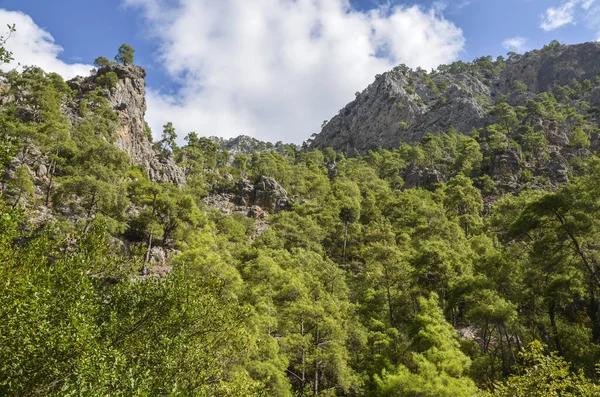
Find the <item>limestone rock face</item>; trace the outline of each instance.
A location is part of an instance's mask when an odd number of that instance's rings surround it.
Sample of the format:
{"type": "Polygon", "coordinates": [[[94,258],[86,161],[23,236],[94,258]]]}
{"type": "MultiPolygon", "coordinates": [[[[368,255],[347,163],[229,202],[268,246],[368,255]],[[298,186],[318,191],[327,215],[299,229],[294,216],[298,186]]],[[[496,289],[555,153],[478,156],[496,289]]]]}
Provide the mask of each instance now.
{"type": "Polygon", "coordinates": [[[236,200],[236,204],[244,206],[257,206],[266,211],[272,213],[276,213],[282,210],[288,209],[291,204],[286,191],[274,178],[262,176],[257,184],[252,184],[250,181],[245,179],[239,182],[236,200]]]}
{"type": "MultiPolygon", "coordinates": [[[[114,72],[119,77],[116,87],[107,90],[108,99],[120,119],[121,124],[117,129],[117,137],[115,144],[118,148],[126,152],[135,164],[141,166],[147,170],[149,178],[158,182],[171,182],[179,185],[183,183],[185,179],[183,171],[167,154],[160,154],[155,151],[146,134],[144,116],[147,108],[145,94],[145,79],[146,73],[144,69],[138,66],[113,64],[99,69],[97,75],[102,75],[108,72],[114,72]]],[[[70,86],[78,92],[79,100],[98,87],[94,76],[89,77],[77,77],[67,82],[70,86]]]]}
{"type": "MultiPolygon", "coordinates": [[[[499,74],[492,76],[467,72],[452,72],[444,70],[428,75],[422,70],[413,71],[401,66],[376,77],[374,82],[360,93],[323,127],[321,132],[312,140],[311,147],[322,150],[328,147],[352,155],[355,150],[363,154],[370,149],[397,147],[402,142],[417,142],[427,133],[446,132],[451,126],[461,133],[468,133],[474,128],[482,127],[490,120],[486,113],[499,95],[506,95],[512,105],[521,105],[538,93],[551,90],[555,87],[567,85],[574,79],[581,80],[588,79],[593,81],[600,72],[600,42],[592,42],[576,45],[563,46],[550,50],[535,50],[522,55],[517,55],[506,61],[506,67],[499,74]],[[527,92],[515,92],[515,84],[518,80],[527,87],[527,92]]],[[[600,105],[600,90],[597,86],[589,95],[588,102],[593,106],[600,105]]]]}
{"type": "Polygon", "coordinates": [[[462,133],[470,132],[472,128],[482,126],[486,112],[484,107],[490,94],[490,89],[474,77],[466,74],[435,76],[428,85],[423,81],[424,72],[397,69],[376,77],[375,82],[361,93],[357,93],[356,99],[345,107],[325,125],[321,133],[316,136],[312,144],[312,148],[323,149],[330,147],[351,154],[356,150],[363,153],[370,149],[398,147],[401,142],[417,142],[428,132],[446,131],[452,126],[462,133]],[[438,85],[446,88],[442,94],[438,85]]]}
{"type": "MultiPolygon", "coordinates": [[[[592,42],[576,45],[552,45],[520,55],[511,55],[509,59],[495,62],[490,58],[482,58],[469,65],[462,63],[441,67],[430,73],[401,66],[376,77],[374,82],[360,93],[323,127],[310,143],[310,147],[322,150],[329,147],[352,156],[357,152],[362,154],[378,148],[391,149],[398,147],[402,142],[413,143],[421,141],[425,134],[446,133],[453,127],[456,132],[465,134],[497,122],[493,110],[500,97],[514,107],[524,106],[538,94],[589,80],[587,84],[590,88],[571,101],[570,106],[576,107],[584,102],[583,109],[587,108],[591,111],[580,113],[594,125],[600,125],[600,112],[592,107],[600,108],[600,42],[592,42]]],[[[491,177],[499,190],[517,192],[525,186],[553,188],[568,182],[572,169],[569,161],[575,157],[587,158],[595,150],[600,150],[600,133],[589,130],[591,149],[573,147],[570,142],[574,127],[567,122],[535,114],[529,121],[534,130],[542,132],[547,140],[547,154],[541,158],[524,157],[521,149],[512,148],[500,154],[494,154],[483,139],[480,143],[482,153],[491,159],[482,166],[481,173],[491,177]]],[[[453,177],[449,171],[410,164],[400,176],[405,180],[404,188],[417,187],[432,187],[453,177]]],[[[508,133],[508,139],[522,145],[521,128],[508,133]]]]}
{"type": "Polygon", "coordinates": [[[512,82],[518,80],[524,83],[531,92],[538,93],[546,91],[551,91],[554,87],[568,85],[573,79],[582,80],[594,80],[600,71],[600,42],[590,42],[581,44],[564,46],[558,49],[550,51],[535,50],[516,57],[513,61],[508,63],[506,68],[503,72],[492,84],[494,91],[505,93],[513,88],[512,82]]]}

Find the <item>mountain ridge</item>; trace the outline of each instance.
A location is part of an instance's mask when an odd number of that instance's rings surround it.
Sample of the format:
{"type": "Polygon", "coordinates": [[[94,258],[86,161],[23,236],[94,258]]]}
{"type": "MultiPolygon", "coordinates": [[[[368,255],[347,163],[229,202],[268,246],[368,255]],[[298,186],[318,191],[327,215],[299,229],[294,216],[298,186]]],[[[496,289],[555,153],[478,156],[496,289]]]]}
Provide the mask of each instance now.
{"type": "Polygon", "coordinates": [[[417,68],[415,72],[402,64],[392,70],[376,76],[375,81],[360,93],[326,124],[310,144],[310,148],[322,150],[328,146],[351,155],[356,150],[362,153],[380,146],[387,149],[399,146],[400,142],[417,142],[427,133],[445,132],[453,126],[461,133],[468,133],[474,128],[482,128],[486,123],[487,105],[494,103],[499,95],[510,95],[511,105],[520,105],[535,95],[569,83],[573,80],[594,79],[600,72],[600,43],[594,42],[564,46],[556,41],[541,49],[528,52],[522,55],[513,54],[506,62],[501,56],[494,61],[489,57],[478,58],[471,63],[457,62],[451,65],[442,65],[431,74],[417,68]],[[526,87],[525,95],[513,94],[517,80],[526,87]]]}

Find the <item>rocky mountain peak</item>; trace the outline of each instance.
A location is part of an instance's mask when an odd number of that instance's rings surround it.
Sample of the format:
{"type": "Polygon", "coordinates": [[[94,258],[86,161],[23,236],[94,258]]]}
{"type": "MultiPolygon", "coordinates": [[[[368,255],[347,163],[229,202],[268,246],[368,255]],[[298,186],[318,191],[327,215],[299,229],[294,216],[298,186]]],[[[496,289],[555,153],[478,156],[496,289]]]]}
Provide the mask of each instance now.
{"type": "Polygon", "coordinates": [[[521,105],[539,93],[570,84],[573,80],[593,80],[600,72],[600,43],[594,42],[572,45],[564,45],[554,42],[542,49],[531,51],[523,55],[512,54],[507,60],[500,58],[494,61],[489,57],[481,57],[470,63],[459,61],[451,65],[443,65],[430,73],[420,69],[412,70],[402,65],[375,77],[375,81],[361,92],[325,125],[311,143],[311,148],[322,149],[329,147],[351,154],[356,150],[363,153],[371,149],[396,147],[402,142],[418,142],[427,133],[446,132],[451,126],[461,133],[468,133],[483,126],[489,121],[488,112],[499,96],[508,96],[512,105],[521,105]]]}

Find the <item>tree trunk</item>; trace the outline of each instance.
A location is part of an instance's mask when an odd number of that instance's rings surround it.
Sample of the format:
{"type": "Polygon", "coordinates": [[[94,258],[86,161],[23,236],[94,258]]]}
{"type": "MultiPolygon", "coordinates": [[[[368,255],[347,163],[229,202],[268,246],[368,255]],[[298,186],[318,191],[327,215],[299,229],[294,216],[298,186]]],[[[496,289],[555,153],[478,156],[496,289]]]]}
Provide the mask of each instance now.
{"type": "Polygon", "coordinates": [[[150,257],[152,246],[153,229],[151,229],[147,243],[147,251],[144,260],[144,264],[148,263],[150,259],[150,257]]]}
{"type": "Polygon", "coordinates": [[[600,317],[599,304],[595,296],[595,290],[594,285],[590,282],[589,291],[589,300],[590,298],[588,309],[587,311],[592,323],[592,336],[594,343],[598,343],[600,340],[600,317]]]}
{"type": "MultiPolygon", "coordinates": [[[[306,371],[305,367],[306,363],[306,352],[304,347],[303,345],[302,350],[301,360],[302,366],[301,378],[302,386],[301,388],[303,391],[306,383],[306,371]]],[[[301,335],[303,339],[305,334],[304,331],[304,322],[302,318],[301,320],[301,335]]]]}
{"type": "Polygon", "coordinates": [[[344,239],[343,250],[343,262],[345,265],[346,261],[346,254],[347,242],[348,224],[349,224],[346,220],[345,227],[344,239]]]}
{"type": "Polygon", "coordinates": [[[15,209],[18,205],[20,201],[23,191],[23,189],[19,189],[19,193],[15,202],[12,206],[13,209],[15,209]]]}
{"type": "Polygon", "coordinates": [[[553,337],[558,353],[562,356],[564,355],[563,350],[561,344],[555,317],[555,303],[551,303],[549,306],[549,313],[552,335],[553,333],[553,337]]]}
{"type": "MultiPolygon", "coordinates": [[[[56,168],[56,159],[54,159],[50,164],[48,169],[49,177],[50,178],[45,201],[45,206],[48,206],[53,186],[53,181],[56,168]]],[[[57,157],[59,153],[58,149],[55,154],[57,157]]]]}
{"type": "Polygon", "coordinates": [[[319,377],[319,357],[317,351],[318,353],[319,338],[319,334],[318,327],[316,331],[315,345],[316,349],[315,366],[314,387],[313,392],[315,396],[318,395],[319,391],[318,383],[319,377]]]}

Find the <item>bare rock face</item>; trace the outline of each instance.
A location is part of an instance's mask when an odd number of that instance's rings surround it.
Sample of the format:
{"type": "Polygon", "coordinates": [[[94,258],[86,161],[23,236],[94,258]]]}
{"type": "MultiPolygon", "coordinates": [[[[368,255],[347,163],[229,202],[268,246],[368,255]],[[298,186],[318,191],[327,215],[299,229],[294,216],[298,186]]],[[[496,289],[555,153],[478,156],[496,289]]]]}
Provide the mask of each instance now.
{"type": "MultiPolygon", "coordinates": [[[[418,143],[428,133],[434,134],[447,132],[452,128],[459,133],[466,134],[496,122],[493,110],[500,98],[515,107],[524,106],[538,94],[587,80],[590,89],[579,98],[572,100],[572,106],[587,102],[583,107],[600,107],[600,89],[597,78],[600,74],[600,42],[591,42],[577,45],[562,45],[557,43],[520,55],[511,55],[509,59],[494,61],[490,58],[481,58],[468,65],[464,63],[443,66],[430,73],[401,66],[376,77],[374,82],[360,93],[323,127],[321,133],[315,136],[309,147],[322,150],[329,147],[352,156],[356,151],[362,154],[378,148],[393,149],[404,143],[418,143]]],[[[483,165],[481,172],[491,177],[499,190],[517,192],[525,186],[554,188],[567,182],[571,173],[570,159],[577,157],[584,158],[592,154],[590,150],[600,150],[600,132],[590,131],[591,148],[576,148],[569,144],[574,129],[567,123],[539,115],[532,118],[534,130],[543,132],[548,142],[546,157],[533,159],[523,157],[521,150],[514,147],[500,154],[493,154],[485,141],[480,142],[482,153],[492,160],[483,165]]],[[[430,188],[452,177],[447,170],[429,168],[412,164],[401,175],[405,182],[404,188],[417,187],[430,188]]],[[[592,120],[592,124],[600,125],[600,111],[593,110],[581,115],[592,120]]],[[[510,131],[508,138],[518,144],[523,143],[522,130],[510,131]]]]}
{"type": "Polygon", "coordinates": [[[286,191],[274,178],[262,176],[256,185],[245,179],[239,182],[238,186],[238,190],[236,198],[236,203],[245,207],[254,206],[258,206],[262,210],[272,213],[276,213],[282,210],[287,210],[291,204],[286,191]]]}
{"type": "Polygon", "coordinates": [[[376,77],[375,82],[368,87],[326,124],[320,134],[315,137],[311,147],[322,150],[329,146],[352,155],[355,149],[363,154],[370,149],[398,147],[401,142],[417,142],[428,132],[437,132],[446,131],[452,126],[462,133],[470,132],[472,128],[482,126],[486,112],[484,107],[490,94],[490,89],[474,77],[463,73],[455,75],[446,74],[433,77],[430,81],[424,79],[425,71],[416,72],[400,67],[376,77]]]}
{"type": "MultiPolygon", "coordinates": [[[[134,163],[146,169],[150,179],[159,182],[170,182],[180,185],[184,183],[185,179],[183,171],[168,155],[156,153],[146,134],[144,116],[147,108],[145,96],[145,79],[146,73],[144,69],[138,66],[113,64],[99,69],[97,75],[102,75],[109,72],[114,72],[119,77],[116,86],[107,91],[108,99],[121,121],[121,125],[117,129],[117,138],[114,144],[129,155],[134,163]]],[[[78,91],[77,99],[81,100],[86,94],[96,89],[99,85],[95,82],[96,76],[78,77],[67,82],[72,88],[78,91]]]]}
{"type": "Polygon", "coordinates": [[[412,188],[423,187],[428,188],[447,181],[446,175],[438,170],[434,169],[426,168],[420,168],[414,165],[416,164],[411,164],[404,176],[405,182],[404,187],[405,189],[412,188]]]}
{"type": "MultiPolygon", "coordinates": [[[[311,147],[317,149],[332,148],[352,155],[356,149],[360,153],[380,147],[387,149],[398,147],[401,142],[417,142],[427,133],[446,132],[451,126],[461,133],[469,133],[472,129],[482,127],[490,120],[486,113],[499,95],[506,95],[512,105],[521,105],[538,93],[551,90],[555,87],[567,85],[573,80],[593,80],[600,72],[600,42],[592,42],[577,45],[561,46],[548,50],[537,50],[513,57],[506,62],[506,66],[496,77],[468,72],[452,72],[444,70],[429,74],[421,70],[413,71],[401,66],[375,77],[375,81],[348,104],[326,124],[312,142],[311,147]],[[517,80],[528,88],[524,93],[514,92],[517,80]]],[[[600,92],[597,87],[588,97],[591,106],[600,105],[600,92]]]]}
{"type": "Polygon", "coordinates": [[[505,93],[514,87],[511,83],[517,80],[523,82],[531,92],[538,93],[546,91],[551,91],[554,87],[568,85],[573,79],[580,80],[589,79],[593,81],[600,71],[600,42],[591,42],[582,44],[563,46],[550,51],[535,50],[515,58],[513,62],[509,62],[501,75],[496,79],[492,85],[495,91],[505,93]]]}

